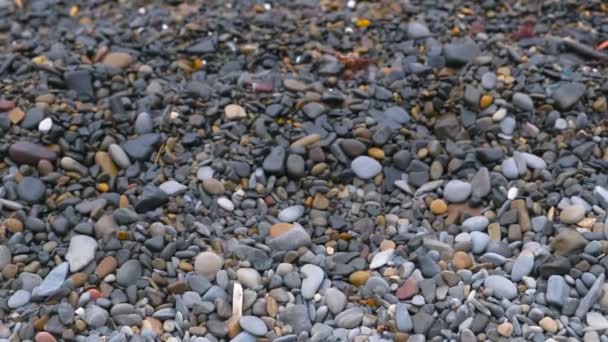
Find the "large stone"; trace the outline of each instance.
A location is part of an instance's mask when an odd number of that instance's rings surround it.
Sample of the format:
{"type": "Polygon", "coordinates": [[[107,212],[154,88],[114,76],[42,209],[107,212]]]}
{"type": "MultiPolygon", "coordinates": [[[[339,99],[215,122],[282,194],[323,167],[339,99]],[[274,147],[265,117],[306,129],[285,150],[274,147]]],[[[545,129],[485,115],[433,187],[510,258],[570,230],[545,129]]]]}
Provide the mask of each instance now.
{"type": "Polygon", "coordinates": [[[27,164],[32,166],[36,166],[41,160],[47,160],[53,163],[57,158],[57,153],[43,146],[34,143],[22,141],[11,144],[8,151],[11,159],[18,164],[27,164]]]}

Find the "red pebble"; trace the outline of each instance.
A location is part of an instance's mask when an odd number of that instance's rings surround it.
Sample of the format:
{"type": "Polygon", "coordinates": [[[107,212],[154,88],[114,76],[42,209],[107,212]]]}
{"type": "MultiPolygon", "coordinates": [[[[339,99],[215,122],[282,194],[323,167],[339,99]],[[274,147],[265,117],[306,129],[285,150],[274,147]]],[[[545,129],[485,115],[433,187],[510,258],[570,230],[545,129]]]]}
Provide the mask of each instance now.
{"type": "Polygon", "coordinates": [[[5,112],[15,108],[15,103],[12,101],[7,100],[2,98],[0,98],[0,112],[5,112]]]}
{"type": "Polygon", "coordinates": [[[47,332],[43,331],[36,334],[35,338],[35,342],[56,342],[56,340],[54,337],[54,336],[47,332]]]}
{"type": "Polygon", "coordinates": [[[397,288],[396,294],[397,298],[401,300],[405,300],[410,299],[414,296],[419,293],[419,287],[416,280],[412,277],[411,277],[406,280],[406,281],[398,290],[397,288]]]}
{"type": "Polygon", "coordinates": [[[99,290],[95,289],[90,289],[88,291],[90,295],[93,300],[96,300],[102,297],[103,295],[99,290]]]}

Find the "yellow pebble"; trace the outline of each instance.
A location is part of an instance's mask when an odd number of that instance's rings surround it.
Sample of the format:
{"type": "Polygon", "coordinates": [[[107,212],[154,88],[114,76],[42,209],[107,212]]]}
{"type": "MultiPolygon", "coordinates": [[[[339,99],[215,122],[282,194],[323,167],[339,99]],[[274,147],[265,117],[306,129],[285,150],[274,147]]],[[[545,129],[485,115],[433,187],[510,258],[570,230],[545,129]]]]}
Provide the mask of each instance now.
{"type": "Polygon", "coordinates": [[[360,28],[365,28],[371,25],[371,21],[367,19],[361,19],[357,21],[357,26],[360,28]]]}
{"type": "Polygon", "coordinates": [[[108,192],[110,189],[109,185],[106,183],[99,183],[97,186],[98,191],[103,192],[108,192]]]}
{"type": "Polygon", "coordinates": [[[480,107],[483,109],[487,108],[493,101],[493,97],[489,95],[483,95],[481,98],[480,103],[480,107]]]}
{"type": "Polygon", "coordinates": [[[76,16],[77,14],[78,16],[79,11],[79,7],[76,5],[74,5],[70,8],[69,15],[72,17],[76,16]]]}
{"type": "Polygon", "coordinates": [[[445,201],[441,199],[437,199],[432,202],[431,203],[430,208],[432,213],[436,215],[441,215],[446,213],[448,209],[447,205],[445,201]]]}
{"type": "Polygon", "coordinates": [[[384,151],[381,149],[377,147],[372,147],[368,149],[368,155],[375,159],[384,159],[385,155],[384,151]]]}

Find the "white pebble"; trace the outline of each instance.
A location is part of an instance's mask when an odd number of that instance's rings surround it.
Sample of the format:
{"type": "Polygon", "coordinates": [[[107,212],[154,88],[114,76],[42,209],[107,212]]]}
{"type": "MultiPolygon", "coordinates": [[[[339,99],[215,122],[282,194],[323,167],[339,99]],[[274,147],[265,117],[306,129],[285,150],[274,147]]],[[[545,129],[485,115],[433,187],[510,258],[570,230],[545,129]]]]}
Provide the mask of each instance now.
{"type": "Polygon", "coordinates": [[[49,132],[52,128],[53,124],[52,118],[48,117],[39,122],[38,128],[39,132],[44,134],[49,132]]]}
{"type": "Polygon", "coordinates": [[[217,199],[217,204],[223,209],[227,211],[233,211],[235,208],[235,206],[233,202],[227,198],[225,197],[221,197],[217,199]]]}
{"type": "Polygon", "coordinates": [[[515,199],[518,195],[518,189],[514,187],[513,187],[508,190],[507,197],[510,201],[511,200],[515,199]]]}

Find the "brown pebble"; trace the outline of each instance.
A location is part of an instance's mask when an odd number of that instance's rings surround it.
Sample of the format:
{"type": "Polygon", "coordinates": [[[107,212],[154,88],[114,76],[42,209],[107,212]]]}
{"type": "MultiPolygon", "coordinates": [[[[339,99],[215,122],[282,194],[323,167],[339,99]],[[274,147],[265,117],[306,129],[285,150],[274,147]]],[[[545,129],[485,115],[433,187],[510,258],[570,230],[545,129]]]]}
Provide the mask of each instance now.
{"type": "Polygon", "coordinates": [[[88,275],[87,274],[83,272],[79,272],[79,273],[72,274],[69,278],[70,278],[76,288],[78,288],[82,287],[85,283],[88,277],[88,275]]]}
{"type": "Polygon", "coordinates": [[[5,220],[6,229],[10,232],[13,233],[23,232],[24,228],[23,223],[17,219],[15,218],[9,218],[5,220]]]}
{"type": "Polygon", "coordinates": [[[98,277],[103,278],[112,273],[116,270],[117,266],[117,260],[112,256],[105,256],[98,265],[95,270],[95,273],[98,277]]]}
{"type": "Polygon", "coordinates": [[[448,210],[448,207],[446,202],[442,199],[435,199],[435,200],[431,202],[430,208],[432,213],[436,215],[441,215],[445,214],[448,210]]]}
{"type": "Polygon", "coordinates": [[[321,210],[326,210],[329,206],[329,200],[324,195],[320,193],[316,193],[313,200],[312,205],[313,208],[321,210]]]}
{"type": "Polygon", "coordinates": [[[14,264],[7,264],[2,270],[2,274],[5,279],[11,279],[15,277],[18,271],[18,266],[14,264]]]}
{"type": "Polygon", "coordinates": [[[167,289],[170,293],[175,294],[183,294],[187,289],[186,283],[183,281],[175,281],[167,286],[167,289]]]}
{"type": "Polygon", "coordinates": [[[38,331],[42,331],[44,328],[49,319],[49,315],[45,315],[35,320],[33,324],[34,328],[38,331]]]}
{"type": "Polygon", "coordinates": [[[457,270],[468,269],[472,267],[472,260],[469,254],[463,251],[457,251],[456,253],[455,251],[452,261],[452,263],[456,271],[457,270]]]}
{"type": "Polygon", "coordinates": [[[356,286],[360,286],[364,285],[371,276],[371,272],[369,271],[354,271],[349,277],[349,279],[350,283],[356,286]]]}

